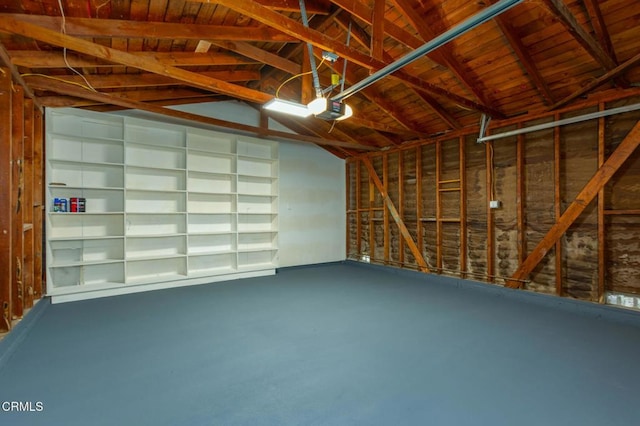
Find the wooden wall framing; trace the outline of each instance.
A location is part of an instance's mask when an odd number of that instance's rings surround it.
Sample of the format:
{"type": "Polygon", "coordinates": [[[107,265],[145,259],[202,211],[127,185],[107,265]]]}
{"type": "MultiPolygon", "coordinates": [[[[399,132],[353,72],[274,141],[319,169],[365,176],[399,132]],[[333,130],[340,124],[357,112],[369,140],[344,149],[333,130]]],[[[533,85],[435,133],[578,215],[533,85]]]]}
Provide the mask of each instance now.
{"type": "MultiPolygon", "coordinates": [[[[347,252],[349,258],[413,269],[424,270],[414,256],[394,257],[388,253],[403,253],[407,239],[393,238],[399,225],[385,221],[381,232],[369,232],[375,207],[381,207],[371,189],[380,186],[382,194],[390,199],[431,272],[603,303],[608,291],[640,295],[640,186],[640,152],[637,148],[640,111],[634,111],[595,120],[518,135],[484,144],[477,144],[477,129],[471,129],[428,141],[410,144],[382,153],[371,153],[347,159],[347,177],[349,198],[368,201],[366,216],[362,206],[348,205],[347,220],[349,228],[347,252]],[[368,162],[382,179],[378,186],[370,177],[373,172],[367,172],[368,162]],[[499,209],[488,208],[492,198],[503,203],[499,209]]],[[[494,124],[490,133],[497,133],[625,105],[640,103],[640,97],[605,100],[590,105],[494,124]]]]}
{"type": "Polygon", "coordinates": [[[44,145],[42,113],[31,98],[25,97],[24,89],[20,86],[13,84],[10,69],[0,67],[0,180],[2,187],[0,194],[0,302],[2,317],[0,321],[0,332],[7,332],[42,295],[43,283],[42,267],[43,197],[43,151],[44,145]]]}

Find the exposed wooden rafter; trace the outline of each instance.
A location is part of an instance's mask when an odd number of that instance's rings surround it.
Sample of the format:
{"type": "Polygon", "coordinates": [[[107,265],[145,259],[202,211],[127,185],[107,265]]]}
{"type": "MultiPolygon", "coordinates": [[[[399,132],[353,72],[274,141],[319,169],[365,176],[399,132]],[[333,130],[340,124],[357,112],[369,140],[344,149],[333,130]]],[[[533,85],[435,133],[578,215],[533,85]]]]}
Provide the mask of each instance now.
{"type": "Polygon", "coordinates": [[[0,20],[0,29],[13,33],[77,51],[92,56],[124,65],[133,67],[180,80],[189,85],[224,94],[228,94],[249,101],[263,103],[271,99],[270,95],[248,88],[164,64],[151,58],[141,58],[132,54],[73,37],[28,23],[4,16],[0,20]]]}
{"type": "MultiPolygon", "coordinates": [[[[502,33],[508,42],[513,51],[518,58],[520,63],[526,72],[532,83],[547,104],[553,104],[555,101],[552,93],[548,85],[537,68],[534,61],[528,52],[526,47],[506,16],[500,15],[495,19],[502,33]]],[[[488,0],[491,4],[495,4],[498,0],[488,0]]]]}
{"type": "MultiPolygon", "coordinates": [[[[95,89],[137,88],[172,86],[184,84],[174,79],[159,75],[150,73],[141,73],[139,74],[129,74],[107,75],[95,74],[84,76],[95,89]]],[[[260,79],[260,74],[256,71],[240,71],[218,71],[202,72],[201,74],[214,78],[230,82],[251,81],[260,79]]],[[[60,76],[53,76],[47,77],[58,79],[77,84],[86,84],[83,78],[77,75],[64,75],[60,76]]],[[[27,83],[36,75],[24,74],[24,78],[27,83]]]]}
{"type": "MultiPolygon", "coordinates": [[[[446,124],[452,128],[458,129],[462,127],[460,123],[449,113],[430,95],[423,91],[419,92],[412,87],[407,85],[406,89],[412,92],[420,99],[426,103],[446,124]]],[[[380,108],[406,128],[409,128],[402,115],[395,112],[395,108],[389,103],[385,104],[384,97],[377,93],[374,87],[369,86],[359,93],[376,104],[380,108]]],[[[351,28],[353,37],[357,41],[363,46],[367,47],[372,44],[371,37],[355,22],[351,22],[351,18],[343,14],[337,17],[337,22],[346,29],[351,28]]],[[[387,52],[383,50],[383,58],[388,62],[394,61],[387,52]]],[[[353,76],[347,76],[347,81],[353,83],[358,80],[353,76]]]]}
{"type": "Polygon", "coordinates": [[[543,2],[548,8],[559,20],[566,29],[587,52],[603,67],[608,70],[614,69],[617,65],[610,55],[606,53],[602,47],[576,20],[574,16],[562,0],[543,0],[543,2]]]}
{"type": "MultiPolygon", "coordinates": [[[[445,45],[431,54],[435,56],[449,68],[464,85],[468,91],[474,95],[483,105],[489,105],[490,102],[482,92],[478,79],[472,78],[472,70],[465,70],[459,62],[455,58],[449,45],[445,45]]],[[[437,35],[426,22],[424,18],[414,10],[411,4],[408,0],[390,0],[402,13],[405,17],[412,25],[425,42],[435,38],[437,35]]]]}
{"type": "MultiPolygon", "coordinates": [[[[319,48],[337,53],[342,57],[367,69],[376,71],[385,67],[387,63],[379,61],[337,41],[332,39],[326,35],[305,27],[300,23],[249,0],[218,0],[217,2],[238,12],[252,19],[256,20],[288,34],[297,37],[301,40],[312,44],[319,48]]],[[[402,71],[398,71],[392,76],[417,88],[448,99],[453,102],[494,117],[503,117],[502,113],[491,108],[486,107],[463,97],[452,93],[435,85],[410,75],[402,71]]]]}
{"type": "Polygon", "coordinates": [[[603,17],[598,1],[594,0],[584,0],[585,7],[589,15],[592,26],[600,44],[604,49],[608,56],[612,58],[613,61],[617,63],[617,59],[606,24],[603,17]]]}
{"type": "Polygon", "coordinates": [[[640,62],[640,53],[636,55],[600,77],[588,83],[580,89],[572,94],[559,101],[549,109],[552,110],[559,108],[580,97],[586,94],[610,80],[617,77],[630,68],[640,62]]]}
{"type": "MultiPolygon", "coordinates": [[[[173,23],[107,19],[66,17],[65,22],[65,31],[67,35],[78,37],[103,37],[136,38],[144,37],[165,40],[173,40],[177,39],[192,40],[251,41],[286,42],[297,42],[298,40],[294,37],[268,27],[214,25],[173,23]]],[[[0,14],[0,17],[11,18],[33,24],[51,30],[60,31],[62,24],[62,18],[39,15],[9,14],[0,14]]]]}
{"type": "MultiPolygon", "coordinates": [[[[137,57],[140,61],[151,60],[156,61],[164,65],[180,67],[193,66],[208,66],[241,65],[258,64],[257,60],[251,60],[237,55],[224,52],[209,52],[205,53],[187,52],[133,52],[127,54],[137,57]]],[[[67,68],[62,52],[56,51],[44,51],[36,52],[24,50],[17,51],[11,50],[9,55],[15,65],[24,67],[45,69],[50,68],[67,68]]],[[[67,52],[67,63],[74,68],[111,68],[123,66],[107,59],[79,57],[71,52],[67,52]]]]}

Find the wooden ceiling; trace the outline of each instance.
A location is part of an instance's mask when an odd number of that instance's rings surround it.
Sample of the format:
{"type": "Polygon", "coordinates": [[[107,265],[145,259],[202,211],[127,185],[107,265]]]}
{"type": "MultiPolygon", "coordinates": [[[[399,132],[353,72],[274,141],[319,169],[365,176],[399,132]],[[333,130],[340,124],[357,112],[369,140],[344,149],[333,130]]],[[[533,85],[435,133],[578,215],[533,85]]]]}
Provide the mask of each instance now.
{"type": "MultiPolygon", "coordinates": [[[[280,98],[307,103],[315,97],[307,46],[311,42],[322,89],[331,86],[331,73],[342,75],[346,60],[345,89],[499,1],[490,0],[305,0],[310,26],[304,27],[298,0],[3,0],[0,5],[0,57],[41,105],[87,107],[95,109],[138,108],[159,112],[167,105],[237,99],[259,107],[277,94],[280,98]],[[337,62],[322,61],[324,51],[338,54],[337,62]]],[[[559,108],[603,90],[629,90],[640,84],[640,0],[525,0],[499,16],[475,28],[355,94],[346,100],[356,112],[348,121],[328,122],[316,118],[294,119],[274,113],[270,116],[312,141],[332,140],[343,157],[361,149],[386,148],[476,125],[483,114],[499,119],[559,108]]]]}

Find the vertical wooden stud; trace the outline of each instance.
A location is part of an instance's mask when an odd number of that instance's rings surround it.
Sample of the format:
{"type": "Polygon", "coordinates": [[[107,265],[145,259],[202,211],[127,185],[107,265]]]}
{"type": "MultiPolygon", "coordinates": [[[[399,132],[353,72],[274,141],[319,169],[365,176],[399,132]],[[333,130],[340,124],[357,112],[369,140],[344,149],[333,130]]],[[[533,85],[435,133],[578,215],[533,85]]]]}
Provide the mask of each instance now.
{"type": "Polygon", "coordinates": [[[437,272],[441,274],[443,265],[442,256],[442,202],[440,182],[441,180],[442,154],[442,142],[438,141],[436,144],[436,154],[435,158],[436,162],[436,174],[435,178],[436,184],[436,264],[437,272]]]}
{"type": "MultiPolygon", "coordinates": [[[[598,225],[598,272],[597,295],[598,302],[602,304],[605,303],[606,263],[605,215],[605,185],[598,193],[597,217],[598,225]]],[[[605,161],[605,131],[606,119],[602,117],[598,119],[598,168],[601,168],[605,161]]],[[[601,102],[598,109],[603,112],[605,105],[601,102]]]]}
{"type": "Polygon", "coordinates": [[[23,247],[23,274],[24,308],[28,309],[33,306],[34,296],[34,282],[33,278],[34,258],[33,205],[33,189],[34,175],[33,171],[34,143],[33,137],[34,127],[33,123],[34,117],[34,101],[27,97],[24,101],[24,125],[23,150],[24,156],[23,177],[23,247]]]}
{"type": "Polygon", "coordinates": [[[373,179],[370,172],[369,177],[369,237],[369,257],[372,262],[375,258],[375,249],[376,245],[375,236],[375,223],[374,219],[375,211],[374,207],[375,195],[375,189],[373,179]]]}
{"type": "MultiPolygon", "coordinates": [[[[525,169],[525,154],[524,135],[517,135],[516,156],[516,193],[517,215],[517,239],[518,261],[519,266],[523,263],[526,257],[526,240],[525,217],[525,203],[526,198],[525,177],[524,173],[525,169]]],[[[518,128],[523,127],[519,123],[518,128]]]]}
{"type": "Polygon", "coordinates": [[[0,193],[0,319],[0,331],[5,332],[11,329],[11,317],[12,301],[11,292],[13,267],[11,238],[12,230],[12,221],[11,194],[9,190],[11,186],[11,128],[11,111],[11,74],[8,68],[0,67],[0,179],[3,189],[0,193]]]}
{"type": "Polygon", "coordinates": [[[489,282],[495,282],[495,240],[494,217],[493,209],[491,209],[489,201],[493,200],[493,183],[494,175],[493,162],[493,149],[492,142],[485,143],[486,190],[487,200],[486,206],[487,218],[487,276],[489,282]]]}
{"type": "Polygon", "coordinates": [[[12,231],[11,235],[12,253],[11,261],[12,281],[12,319],[17,319],[23,317],[24,304],[23,259],[23,239],[24,177],[23,173],[24,165],[23,153],[24,143],[24,106],[23,89],[19,86],[12,86],[11,139],[11,149],[12,153],[11,160],[12,165],[11,178],[11,205],[12,231]]]}
{"type": "MultiPolygon", "coordinates": [[[[562,214],[561,197],[561,181],[560,177],[561,171],[561,155],[560,132],[560,127],[556,126],[554,130],[554,202],[555,220],[558,221],[562,214]]],[[[556,295],[561,296],[563,292],[562,283],[562,259],[563,257],[562,242],[559,238],[555,245],[555,273],[556,295]]],[[[559,114],[555,114],[554,119],[556,122],[560,119],[559,114]]]]}
{"type": "Polygon", "coordinates": [[[356,202],[356,227],[357,225],[356,233],[357,243],[356,241],[357,249],[357,253],[358,259],[362,254],[362,234],[361,211],[361,167],[362,163],[360,159],[355,162],[356,166],[356,195],[357,193],[356,202]]]}
{"type": "Polygon", "coordinates": [[[466,184],[466,142],[464,136],[459,136],[459,171],[460,199],[459,203],[460,233],[460,273],[462,278],[466,278],[467,266],[467,232],[466,203],[467,199],[466,184]]]}
{"type": "Polygon", "coordinates": [[[422,213],[423,209],[422,202],[422,162],[421,147],[417,145],[415,154],[416,156],[416,216],[417,221],[416,225],[417,239],[417,246],[421,253],[424,253],[424,246],[422,224],[422,213]]]}
{"type": "Polygon", "coordinates": [[[350,238],[350,215],[352,215],[351,210],[350,200],[351,188],[350,184],[351,170],[351,166],[355,163],[347,159],[345,163],[345,193],[346,201],[345,199],[346,213],[345,243],[347,259],[348,259],[351,247],[350,238]]]}
{"type": "MultiPolygon", "coordinates": [[[[404,222],[404,184],[404,160],[403,151],[399,151],[398,154],[398,209],[400,217],[404,222]]],[[[398,249],[398,253],[399,259],[400,264],[404,266],[404,250],[405,246],[404,239],[399,239],[398,249]]]]}
{"type": "Polygon", "coordinates": [[[33,122],[33,141],[34,145],[33,154],[33,207],[34,262],[33,275],[34,300],[41,299],[43,293],[43,240],[43,214],[45,209],[44,196],[44,137],[43,126],[44,122],[42,113],[39,108],[35,108],[33,122]]]}
{"type": "MultiPolygon", "coordinates": [[[[389,211],[385,208],[383,212],[384,240],[384,260],[387,264],[390,260],[390,246],[389,211]]],[[[388,193],[388,155],[386,152],[383,156],[383,185],[386,192],[388,193]]]]}

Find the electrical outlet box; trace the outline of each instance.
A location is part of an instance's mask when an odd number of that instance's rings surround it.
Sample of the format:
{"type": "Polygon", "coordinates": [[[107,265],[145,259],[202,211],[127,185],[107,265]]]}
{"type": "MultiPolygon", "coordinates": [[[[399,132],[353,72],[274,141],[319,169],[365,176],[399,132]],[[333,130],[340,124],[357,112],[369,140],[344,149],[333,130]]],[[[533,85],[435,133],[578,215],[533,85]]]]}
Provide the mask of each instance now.
{"type": "Polygon", "coordinates": [[[496,209],[501,207],[501,202],[497,200],[491,200],[489,205],[491,209],[496,209]]]}

